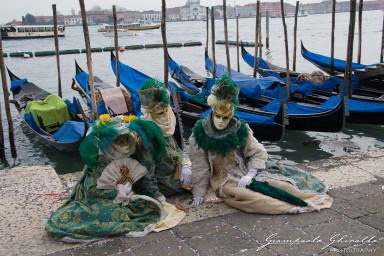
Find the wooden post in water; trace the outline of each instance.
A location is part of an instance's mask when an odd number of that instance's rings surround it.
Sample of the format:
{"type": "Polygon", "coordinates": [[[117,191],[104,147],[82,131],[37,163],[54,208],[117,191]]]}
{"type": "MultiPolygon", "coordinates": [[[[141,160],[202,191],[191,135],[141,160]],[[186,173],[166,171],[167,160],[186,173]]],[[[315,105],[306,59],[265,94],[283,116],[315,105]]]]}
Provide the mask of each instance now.
{"type": "Polygon", "coordinates": [[[96,120],[98,117],[96,106],[95,90],[94,85],[94,78],[92,64],[91,50],[89,34],[88,26],[87,22],[86,13],[84,2],[84,0],[79,0],[81,13],[82,17],[82,23],[85,42],[86,50],[87,62],[87,66],[89,74],[89,78],[88,79],[90,88],[92,103],[92,120],[96,120]]]}
{"type": "Polygon", "coordinates": [[[240,53],[239,52],[239,17],[237,14],[236,19],[236,40],[237,56],[237,71],[240,72],[240,66],[239,57],[240,53]]]}
{"type": "Polygon", "coordinates": [[[212,46],[212,50],[213,68],[213,73],[212,71],[213,78],[216,78],[216,64],[215,47],[215,19],[214,12],[214,8],[212,5],[211,10],[211,26],[212,46]]]}
{"type": "Polygon", "coordinates": [[[336,4],[336,0],[333,0],[332,11],[332,20],[331,43],[331,64],[330,62],[331,75],[334,75],[334,54],[335,36],[335,16],[336,4]]]}
{"type": "Polygon", "coordinates": [[[360,65],[361,61],[361,56],[362,38],[362,18],[363,4],[363,0],[359,0],[359,15],[358,19],[359,23],[358,32],[358,50],[357,61],[360,65]]]}
{"type": "Polygon", "coordinates": [[[292,70],[295,71],[296,71],[296,58],[297,36],[297,22],[299,7],[299,1],[296,1],[295,19],[294,22],[294,39],[293,56],[293,66],[292,70]]]}
{"type": "Polygon", "coordinates": [[[209,7],[206,7],[206,49],[208,49],[209,45],[208,46],[209,42],[209,7]]]}
{"type": "Polygon", "coordinates": [[[2,160],[4,162],[6,160],[5,151],[4,132],[2,123],[1,106],[1,99],[0,101],[0,160],[2,160]]]}
{"type": "Polygon", "coordinates": [[[253,77],[256,78],[257,69],[258,67],[257,63],[258,51],[258,41],[259,35],[258,37],[259,27],[259,21],[258,16],[259,18],[259,13],[260,1],[258,0],[256,6],[256,17],[255,34],[255,42],[254,59],[254,64],[253,73],[253,77]]]}
{"type": "Polygon", "coordinates": [[[354,33],[355,29],[356,9],[356,0],[351,0],[350,3],[350,16],[349,31],[348,38],[347,53],[346,62],[347,60],[346,66],[346,70],[344,75],[344,79],[348,79],[347,80],[349,84],[348,89],[349,94],[348,97],[351,98],[352,94],[352,85],[351,87],[352,79],[352,69],[353,49],[354,33]]]}
{"type": "MultiPolygon", "coordinates": [[[[2,39],[0,35],[0,68],[2,79],[2,83],[4,99],[5,110],[8,123],[9,139],[11,150],[11,154],[14,159],[17,156],[14,135],[13,123],[10,108],[10,104],[8,87],[7,83],[5,67],[3,53],[2,39]]],[[[0,158],[5,160],[4,132],[2,124],[1,109],[0,107],[0,158]]]]}
{"type": "Polygon", "coordinates": [[[168,86],[168,58],[169,58],[167,46],[166,29],[166,0],[162,0],[162,11],[161,28],[163,44],[164,56],[164,83],[167,88],[168,86]]]}
{"type": "Polygon", "coordinates": [[[228,36],[227,18],[226,7],[226,0],[223,0],[223,9],[224,27],[225,45],[226,50],[227,64],[227,72],[229,76],[231,76],[231,72],[230,57],[229,51],[228,36]]]}
{"type": "Polygon", "coordinates": [[[114,30],[114,42],[116,57],[115,55],[116,65],[116,87],[119,87],[120,85],[120,76],[119,55],[118,36],[117,24],[116,9],[116,5],[113,5],[112,8],[113,12],[114,30]]]}
{"type": "Polygon", "coordinates": [[[258,42],[259,48],[259,55],[261,59],[262,57],[262,46],[263,48],[262,41],[262,26],[261,21],[262,21],[261,17],[261,13],[259,10],[259,29],[258,27],[259,33],[259,38],[258,42]]]}
{"type": "Polygon", "coordinates": [[[266,14],[266,49],[269,49],[269,11],[267,11],[266,14]]]}
{"type": "Polygon", "coordinates": [[[284,1],[282,0],[280,0],[281,6],[281,13],[283,25],[284,31],[285,48],[286,56],[286,85],[288,93],[288,99],[290,99],[290,79],[289,60],[289,56],[288,43],[287,28],[285,20],[285,14],[284,5],[284,1]]]}
{"type": "Polygon", "coordinates": [[[60,64],[59,53],[58,34],[57,29],[58,31],[57,24],[56,5],[57,4],[53,4],[52,6],[53,12],[54,30],[54,34],[55,40],[54,38],[55,46],[55,50],[57,67],[58,75],[58,96],[62,97],[62,90],[61,77],[60,64]]]}
{"type": "Polygon", "coordinates": [[[383,14],[383,18],[382,33],[382,39],[381,48],[380,59],[380,63],[383,63],[384,61],[384,12],[383,14]]]}

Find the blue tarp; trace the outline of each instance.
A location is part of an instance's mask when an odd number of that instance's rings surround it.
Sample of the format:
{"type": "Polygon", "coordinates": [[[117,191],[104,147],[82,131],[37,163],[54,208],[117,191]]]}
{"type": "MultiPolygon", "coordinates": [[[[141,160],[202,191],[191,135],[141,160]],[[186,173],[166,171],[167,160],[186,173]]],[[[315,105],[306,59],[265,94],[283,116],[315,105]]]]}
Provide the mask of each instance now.
{"type": "MultiPolygon", "coordinates": [[[[341,99],[340,97],[336,96],[331,96],[328,100],[317,106],[309,106],[302,104],[292,102],[288,102],[288,112],[290,115],[295,114],[313,114],[325,112],[333,109],[340,103],[341,99]]],[[[280,106],[279,99],[275,99],[267,105],[262,108],[262,110],[274,113],[278,113],[280,106]]]]}
{"type": "Polygon", "coordinates": [[[351,112],[360,112],[364,113],[371,112],[379,112],[383,113],[384,111],[384,102],[380,103],[381,102],[371,102],[358,100],[350,99],[348,100],[349,110],[351,112]]]}
{"type": "Polygon", "coordinates": [[[19,79],[21,80],[17,80],[11,81],[11,85],[10,88],[12,92],[13,92],[20,88],[20,84],[21,85],[25,83],[28,83],[27,79],[19,79]]]}
{"type": "MultiPolygon", "coordinates": [[[[88,73],[84,72],[81,72],[76,74],[75,78],[77,82],[82,88],[86,93],[89,96],[91,96],[88,85],[89,81],[88,82],[89,77],[88,73]]],[[[105,105],[105,103],[103,99],[100,104],[96,104],[97,112],[99,115],[103,114],[107,114],[109,113],[105,105]]],[[[86,101],[88,106],[92,111],[92,104],[91,100],[87,98],[86,101]]]]}
{"type": "MultiPolygon", "coordinates": [[[[275,93],[276,86],[281,84],[280,80],[274,77],[256,78],[250,77],[246,75],[231,69],[231,78],[236,84],[236,85],[240,87],[240,93],[250,98],[256,98],[254,99],[260,98],[261,95],[265,95],[265,93],[275,93]]],[[[220,64],[216,64],[216,77],[220,77],[225,74],[227,74],[227,67],[220,64]]],[[[207,69],[211,72],[213,72],[213,63],[211,58],[207,56],[205,59],[205,65],[207,69]]]]}
{"type": "MultiPolygon", "coordinates": [[[[290,82],[291,82],[290,92],[292,93],[296,92],[301,93],[307,95],[312,95],[312,88],[315,89],[330,92],[334,91],[334,92],[338,91],[338,88],[342,81],[342,79],[332,76],[322,84],[314,84],[311,82],[302,80],[297,82],[296,78],[291,78],[290,82]]],[[[254,67],[254,56],[246,52],[242,54],[244,60],[250,67],[254,67]]],[[[258,67],[262,69],[273,70],[265,60],[257,56],[257,61],[258,67]]],[[[286,78],[282,78],[278,72],[270,71],[262,71],[266,74],[278,78],[282,83],[286,83],[286,78]]],[[[359,78],[357,74],[353,74],[352,79],[352,91],[359,85],[359,78]]]]}
{"type": "MultiPolygon", "coordinates": [[[[129,92],[131,93],[132,97],[132,101],[135,114],[136,114],[140,113],[141,109],[141,104],[138,92],[142,86],[145,80],[152,78],[145,74],[127,65],[120,62],[119,63],[120,77],[120,81],[129,92]]],[[[112,69],[115,75],[116,75],[116,61],[114,58],[111,62],[112,69]]]]}
{"type": "MultiPolygon", "coordinates": [[[[302,54],[305,59],[317,65],[328,68],[330,69],[331,59],[331,58],[326,56],[307,51],[302,50],[302,54]]],[[[343,73],[345,73],[346,65],[346,61],[334,58],[334,70],[343,73]]],[[[352,63],[352,70],[359,69],[363,69],[369,66],[373,66],[377,64],[372,64],[368,65],[364,64],[352,63]]]]}
{"type": "Polygon", "coordinates": [[[39,133],[41,133],[41,129],[40,128],[37,124],[34,118],[32,113],[30,111],[29,113],[25,113],[24,115],[24,119],[27,124],[34,130],[39,133]]]}
{"type": "Polygon", "coordinates": [[[199,90],[193,83],[189,78],[187,74],[185,74],[185,73],[176,62],[171,59],[168,60],[168,65],[169,71],[172,75],[174,77],[180,81],[183,85],[192,91],[197,93],[201,92],[199,90]]]}
{"type": "MultiPolygon", "coordinates": [[[[274,118],[274,116],[270,116],[258,115],[254,113],[249,113],[240,111],[236,111],[234,115],[250,124],[260,124],[271,125],[275,125],[274,118]]],[[[171,82],[169,84],[169,88],[172,93],[175,89],[178,95],[180,95],[182,100],[188,102],[189,102],[190,96],[185,90],[179,87],[175,84],[175,83],[171,82]]],[[[205,111],[199,115],[202,119],[206,116],[211,112],[211,108],[210,108],[205,111]]],[[[211,85],[213,80],[214,79],[210,79],[211,85]]]]}
{"type": "Polygon", "coordinates": [[[76,114],[81,114],[81,111],[78,104],[77,105],[77,101],[76,97],[73,97],[73,101],[71,102],[70,100],[66,99],[63,101],[66,103],[68,110],[69,111],[76,114]]]}
{"type": "Polygon", "coordinates": [[[52,137],[56,140],[62,142],[74,142],[79,140],[83,135],[84,134],[85,128],[84,122],[68,121],[66,121],[60,128],[52,137]]]}

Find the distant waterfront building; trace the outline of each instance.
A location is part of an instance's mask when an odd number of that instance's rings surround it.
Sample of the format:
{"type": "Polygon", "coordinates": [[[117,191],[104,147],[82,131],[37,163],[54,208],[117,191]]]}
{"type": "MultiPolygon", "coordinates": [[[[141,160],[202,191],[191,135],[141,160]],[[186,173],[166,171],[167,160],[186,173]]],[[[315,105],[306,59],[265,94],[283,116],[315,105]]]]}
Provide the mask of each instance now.
{"type": "MultiPolygon", "coordinates": [[[[64,21],[64,25],[67,26],[78,26],[82,25],[82,17],[78,15],[71,15],[69,16],[65,16],[64,21]]],[[[94,24],[93,17],[87,17],[87,21],[88,25],[92,25],[94,24]]]]}
{"type": "Polygon", "coordinates": [[[158,11],[143,11],[140,16],[142,17],[140,19],[146,22],[157,22],[161,21],[162,15],[162,13],[158,11]]]}
{"type": "MultiPolygon", "coordinates": [[[[333,5],[333,1],[331,0],[326,0],[318,3],[304,4],[303,3],[303,7],[308,13],[313,14],[318,14],[331,13],[332,11],[333,5]]],[[[364,11],[373,10],[383,10],[384,8],[384,0],[375,0],[371,1],[364,1],[363,8],[364,11]]],[[[337,12],[349,12],[350,8],[350,1],[336,1],[336,5],[335,10],[337,12]]],[[[357,8],[358,10],[358,6],[357,4],[357,8]]]]}
{"type": "Polygon", "coordinates": [[[181,20],[202,20],[206,19],[206,9],[205,7],[200,5],[200,0],[187,0],[185,6],[181,7],[180,10],[180,16],[181,20]]]}
{"type": "Polygon", "coordinates": [[[168,21],[177,21],[181,20],[180,11],[181,7],[175,7],[173,8],[167,8],[167,17],[166,17],[168,21]]]}

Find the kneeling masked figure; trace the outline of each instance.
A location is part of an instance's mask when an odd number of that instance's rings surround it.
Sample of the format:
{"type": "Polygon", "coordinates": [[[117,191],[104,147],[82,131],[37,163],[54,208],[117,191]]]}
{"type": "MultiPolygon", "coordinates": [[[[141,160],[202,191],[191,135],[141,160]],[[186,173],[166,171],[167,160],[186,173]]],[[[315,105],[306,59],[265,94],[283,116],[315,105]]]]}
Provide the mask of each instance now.
{"type": "Polygon", "coordinates": [[[258,142],[248,124],[234,115],[238,102],[239,89],[229,76],[224,75],[216,81],[207,100],[208,104],[212,107],[212,112],[202,120],[196,122],[189,140],[189,155],[192,165],[193,200],[192,205],[197,206],[207,200],[206,195],[209,188],[213,190],[218,200],[222,201],[231,206],[250,213],[278,214],[308,212],[331,207],[333,199],[326,195],[327,186],[315,177],[303,170],[290,166],[279,165],[270,160],[266,150],[262,144],[258,142]]]}
{"type": "Polygon", "coordinates": [[[52,213],[46,225],[46,229],[55,239],[66,242],[89,242],[97,240],[103,237],[122,235],[129,237],[138,237],[143,236],[152,231],[159,231],[166,228],[158,228],[165,222],[167,227],[175,226],[184,218],[185,214],[166,202],[162,203],[155,197],[156,193],[149,191],[145,194],[136,194],[135,189],[136,183],[146,177],[148,170],[136,160],[130,157],[136,150],[137,140],[155,156],[158,162],[165,153],[165,140],[160,136],[153,136],[159,132],[156,124],[150,121],[140,120],[133,116],[120,116],[112,118],[107,114],[100,116],[100,120],[95,121],[89,133],[80,146],[80,153],[85,165],[84,171],[73,192],[62,206],[52,213]],[[171,211],[177,217],[171,222],[166,218],[171,211]]]}

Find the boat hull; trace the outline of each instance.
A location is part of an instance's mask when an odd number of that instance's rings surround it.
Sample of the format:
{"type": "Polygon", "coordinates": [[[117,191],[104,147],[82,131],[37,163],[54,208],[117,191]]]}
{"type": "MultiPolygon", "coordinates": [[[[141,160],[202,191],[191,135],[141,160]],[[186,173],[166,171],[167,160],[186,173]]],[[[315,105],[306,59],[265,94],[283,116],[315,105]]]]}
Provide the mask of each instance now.
{"type": "MultiPolygon", "coordinates": [[[[45,146],[47,146],[61,152],[68,153],[78,153],[80,144],[85,137],[89,124],[83,120],[72,120],[75,121],[82,121],[84,124],[84,132],[80,138],[69,142],[64,142],[55,140],[52,134],[46,132],[41,129],[37,131],[32,127],[28,123],[25,118],[25,108],[30,99],[37,100],[42,100],[52,94],[42,89],[33,83],[28,82],[21,85],[20,90],[12,91],[13,101],[22,120],[26,125],[26,126],[31,133],[38,138],[39,143],[45,146]]],[[[21,80],[8,70],[9,75],[11,81],[21,80]]],[[[84,115],[80,106],[81,113],[84,115]]]]}

